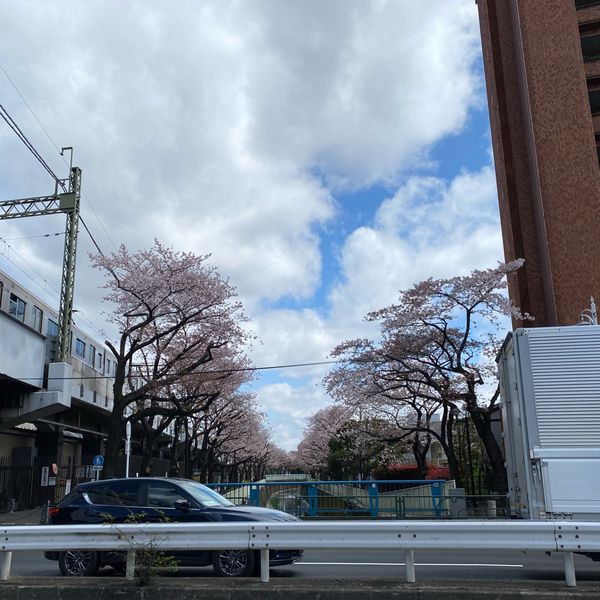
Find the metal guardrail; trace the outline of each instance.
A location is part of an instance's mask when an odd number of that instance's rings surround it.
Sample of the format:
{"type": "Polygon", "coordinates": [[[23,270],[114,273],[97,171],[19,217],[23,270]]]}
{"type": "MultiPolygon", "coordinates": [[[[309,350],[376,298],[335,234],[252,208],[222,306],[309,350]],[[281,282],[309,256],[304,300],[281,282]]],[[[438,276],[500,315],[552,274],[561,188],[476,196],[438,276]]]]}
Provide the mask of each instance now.
{"type": "Polygon", "coordinates": [[[600,523],[564,521],[310,521],[305,522],[185,523],[24,526],[1,527],[2,539],[0,543],[0,580],[9,579],[12,551],[35,550],[118,550],[127,552],[127,578],[133,578],[136,551],[152,547],[159,550],[184,550],[248,549],[260,552],[261,582],[269,582],[269,549],[361,549],[392,548],[405,551],[406,582],[416,582],[414,551],[423,549],[450,550],[454,549],[535,550],[562,553],[566,585],[573,588],[576,584],[573,552],[600,552],[600,523]]]}

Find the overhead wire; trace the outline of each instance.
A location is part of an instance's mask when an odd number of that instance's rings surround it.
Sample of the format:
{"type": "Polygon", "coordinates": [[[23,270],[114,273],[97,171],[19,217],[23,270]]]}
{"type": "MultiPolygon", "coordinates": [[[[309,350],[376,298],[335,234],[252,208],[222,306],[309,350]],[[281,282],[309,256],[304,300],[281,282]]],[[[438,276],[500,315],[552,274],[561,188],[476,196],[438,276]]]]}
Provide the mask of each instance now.
{"type": "MultiPolygon", "coordinates": [[[[58,177],[20,128],[4,107],[0,104],[0,115],[13,131],[50,175],[61,189],[66,192],[67,190],[63,180],[58,177]]],[[[60,150],[16,85],[2,65],[0,63],[0,68],[16,91],[36,121],[57,151],[58,151],[64,163],[69,166],[60,150]]],[[[79,219],[100,255],[104,255],[98,243],[80,214],[79,219]]],[[[116,246],[90,202],[87,202],[111,243],[116,246]]],[[[34,273],[46,283],[46,280],[38,273],[9,245],[9,246],[34,273]]],[[[97,332],[101,333],[101,330],[90,321],[79,311],[85,322],[97,332]]],[[[29,239],[26,236],[22,239],[29,239]]],[[[37,236],[27,236],[30,238],[37,236]]],[[[31,275],[27,275],[32,279],[31,275]]]]}
{"type": "MultiPolygon", "coordinates": [[[[295,363],[276,365],[256,366],[228,369],[221,369],[198,371],[180,374],[183,376],[194,375],[219,374],[241,372],[249,372],[295,368],[319,366],[339,363],[339,360],[330,360],[328,361],[321,361],[302,363],[295,363]]],[[[92,376],[48,377],[49,380],[78,380],[101,379],[113,379],[115,376],[107,375],[96,375],[92,376]]],[[[16,378],[24,381],[31,380],[36,380],[40,378],[26,377],[28,378],[16,378]]]]}
{"type": "MultiPolygon", "coordinates": [[[[38,278],[42,280],[44,284],[43,289],[47,291],[45,286],[46,286],[60,295],[60,292],[53,286],[39,273],[30,265],[20,253],[9,244],[5,238],[0,237],[0,241],[4,242],[5,246],[9,248],[38,278]]],[[[5,259],[12,263],[12,264],[28,277],[35,283],[40,286],[40,284],[32,275],[28,273],[14,261],[10,259],[10,257],[4,254],[5,259]]],[[[58,300],[59,296],[53,296],[58,300]]]]}
{"type": "Polygon", "coordinates": [[[57,232],[55,233],[41,234],[28,236],[9,238],[0,238],[1,239],[6,242],[11,241],[17,241],[29,239],[46,237],[47,238],[55,236],[65,235],[65,232],[57,232]]]}
{"type": "Polygon", "coordinates": [[[42,157],[9,114],[4,107],[0,104],[0,116],[8,125],[43,167],[63,190],[66,191],[66,187],[64,183],[54,172],[48,164],[42,157]]]}
{"type": "Polygon", "coordinates": [[[81,216],[80,215],[79,219],[89,236],[94,245],[101,256],[105,256],[101,249],[99,245],[96,241],[92,234],[87,225],[81,216]]]}
{"type": "MultiPolygon", "coordinates": [[[[43,283],[43,285],[30,274],[21,267],[13,260],[8,256],[4,254],[5,259],[13,264],[18,269],[53,297],[56,301],[60,302],[60,291],[46,280],[43,276],[34,269],[31,265],[14,247],[7,243],[5,238],[0,237],[0,241],[4,243],[43,283]],[[53,293],[52,293],[46,288],[50,288],[53,293]]],[[[88,318],[82,310],[78,309],[77,310],[78,317],[97,333],[102,336],[104,335],[103,331],[88,318]]]]}
{"type": "Polygon", "coordinates": [[[0,63],[0,68],[25,105],[47,137],[60,154],[60,150],[45,128],[19,89],[2,65],[0,63]]]}
{"type": "MultiPolygon", "coordinates": [[[[44,133],[61,157],[66,166],[70,167],[57,144],[48,132],[19,89],[1,63],[0,68],[27,108],[44,133]]],[[[91,210],[107,238],[117,251],[118,248],[96,211],[92,203],[88,200],[86,195],[83,192],[81,195],[91,210]]],[[[49,172],[56,182],[60,181],[54,173],[50,170],[49,172]]],[[[41,157],[35,156],[44,164],[45,162],[41,157]]],[[[92,238],[95,246],[99,248],[95,240],[92,238]]],[[[86,227],[88,234],[92,237],[88,228],[86,227]]],[[[63,191],[66,191],[65,186],[62,186],[63,191]]],[[[32,151],[33,146],[29,149],[32,151]]],[[[10,120],[12,120],[9,115],[10,120]]]]}

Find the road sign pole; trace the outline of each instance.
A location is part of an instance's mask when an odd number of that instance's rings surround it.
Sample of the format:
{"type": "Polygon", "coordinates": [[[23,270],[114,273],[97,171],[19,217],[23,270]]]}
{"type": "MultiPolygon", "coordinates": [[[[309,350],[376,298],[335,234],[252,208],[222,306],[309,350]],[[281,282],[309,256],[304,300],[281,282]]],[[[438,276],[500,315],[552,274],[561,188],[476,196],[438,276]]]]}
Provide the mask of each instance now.
{"type": "Polygon", "coordinates": [[[126,443],[125,448],[126,460],[125,467],[126,465],[125,477],[128,478],[129,476],[130,449],[131,445],[131,422],[127,420],[126,427],[126,443]]]}

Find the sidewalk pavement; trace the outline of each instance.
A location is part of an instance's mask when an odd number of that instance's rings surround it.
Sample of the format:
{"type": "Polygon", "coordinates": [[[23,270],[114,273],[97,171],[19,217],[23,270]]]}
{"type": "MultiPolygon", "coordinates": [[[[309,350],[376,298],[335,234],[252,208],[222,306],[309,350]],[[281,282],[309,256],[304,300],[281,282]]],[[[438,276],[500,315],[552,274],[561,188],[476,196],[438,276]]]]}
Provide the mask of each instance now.
{"type": "Polygon", "coordinates": [[[46,511],[46,506],[24,511],[6,512],[0,514],[0,525],[37,525],[42,524],[42,516],[45,517],[46,511]]]}

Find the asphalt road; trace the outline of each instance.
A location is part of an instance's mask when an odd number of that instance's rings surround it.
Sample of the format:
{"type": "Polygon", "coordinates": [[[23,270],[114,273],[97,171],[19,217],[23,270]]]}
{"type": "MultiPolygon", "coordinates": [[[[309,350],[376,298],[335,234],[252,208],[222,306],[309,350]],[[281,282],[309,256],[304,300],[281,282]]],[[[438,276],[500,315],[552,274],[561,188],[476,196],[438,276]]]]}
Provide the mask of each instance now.
{"type": "MultiPolygon", "coordinates": [[[[558,553],[549,557],[539,552],[526,554],[506,551],[417,551],[415,555],[417,581],[449,580],[462,581],[564,581],[562,558],[558,553]]],[[[271,578],[303,578],[308,579],[321,578],[375,579],[404,578],[403,552],[399,554],[389,550],[365,550],[357,551],[313,550],[306,552],[302,561],[292,566],[271,569],[271,578]]],[[[13,557],[11,575],[25,577],[60,577],[57,562],[46,560],[41,552],[14,552],[13,557]]],[[[575,563],[578,581],[600,582],[600,563],[595,563],[585,557],[575,556],[575,563]]],[[[212,568],[179,568],[174,577],[187,576],[213,577],[212,568]]],[[[107,566],[98,575],[108,577],[122,577],[107,566]]]]}

